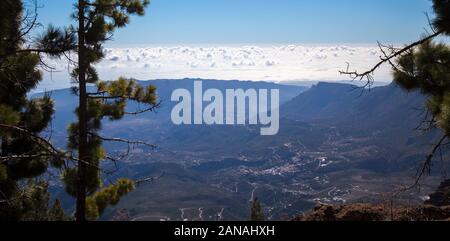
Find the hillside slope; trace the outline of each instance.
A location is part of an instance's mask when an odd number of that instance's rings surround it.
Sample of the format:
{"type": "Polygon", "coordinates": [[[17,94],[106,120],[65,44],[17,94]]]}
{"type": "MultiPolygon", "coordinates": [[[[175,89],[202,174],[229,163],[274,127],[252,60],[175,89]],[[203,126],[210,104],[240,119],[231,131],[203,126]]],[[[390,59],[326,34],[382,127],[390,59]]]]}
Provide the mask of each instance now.
{"type": "MultiPolygon", "coordinates": [[[[116,210],[127,209],[133,218],[141,220],[168,220],[199,219],[199,213],[207,214],[203,220],[235,220],[246,219],[249,201],[256,195],[267,210],[267,217],[273,220],[288,219],[294,215],[311,209],[316,202],[335,204],[363,201],[371,202],[380,198],[382,193],[391,191],[399,186],[409,185],[416,168],[424,159],[437,133],[424,134],[413,129],[420,123],[425,98],[417,93],[406,93],[394,85],[375,88],[369,92],[352,91],[355,87],[345,84],[320,83],[307,91],[303,88],[259,82],[244,82],[204,81],[204,88],[280,88],[283,102],[280,111],[281,117],[279,134],[275,136],[260,136],[259,126],[239,126],[173,125],[170,119],[170,112],[174,103],[168,102],[171,92],[177,88],[192,89],[194,80],[164,80],[142,83],[146,84],[155,83],[164,106],[156,113],[128,117],[118,122],[104,121],[103,135],[151,142],[159,146],[155,151],[137,146],[119,166],[119,170],[113,177],[129,177],[135,179],[166,174],[156,183],[142,186],[136,191],[129,194],[117,207],[108,210],[103,219],[113,218],[116,210]]],[[[56,117],[53,123],[53,141],[61,145],[65,144],[66,126],[73,118],[72,112],[76,102],[75,97],[66,90],[52,93],[56,103],[56,117]]],[[[422,202],[422,198],[437,187],[435,178],[421,188],[425,193],[410,192],[402,196],[401,200],[409,202],[422,202]]],[[[127,151],[125,145],[107,144],[108,153],[115,154],[127,151]]],[[[105,182],[110,181],[111,177],[105,177],[105,182]]]]}

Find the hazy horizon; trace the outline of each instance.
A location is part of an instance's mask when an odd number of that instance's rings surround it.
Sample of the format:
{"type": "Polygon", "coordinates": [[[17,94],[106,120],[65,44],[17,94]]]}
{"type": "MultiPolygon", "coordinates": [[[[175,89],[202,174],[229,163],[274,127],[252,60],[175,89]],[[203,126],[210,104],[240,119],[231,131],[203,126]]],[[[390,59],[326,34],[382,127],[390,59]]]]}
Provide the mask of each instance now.
{"type": "MultiPolygon", "coordinates": [[[[244,80],[278,82],[309,81],[342,81],[351,80],[346,76],[339,75],[339,70],[345,70],[348,62],[351,69],[366,69],[379,61],[380,53],[376,45],[311,44],[293,45],[272,44],[262,45],[199,45],[195,47],[191,45],[174,45],[139,47],[113,47],[105,48],[106,57],[103,61],[96,65],[101,79],[106,80],[113,80],[121,76],[143,80],[160,79],[176,79],[193,78],[227,80],[244,80]]],[[[47,64],[54,67],[56,71],[52,73],[44,71],[44,79],[34,92],[48,91],[70,87],[70,78],[69,74],[71,70],[67,60],[47,59],[47,64]]],[[[391,78],[389,66],[383,66],[375,75],[376,80],[380,82],[390,82],[391,78]]]]}
{"type": "MultiPolygon", "coordinates": [[[[431,1],[425,0],[399,0],[395,2],[384,0],[391,7],[387,8],[377,0],[366,1],[352,0],[333,1],[327,0],[305,1],[290,0],[270,1],[249,0],[245,1],[227,0],[208,1],[202,0],[191,1],[177,0],[152,0],[144,17],[130,17],[130,23],[126,28],[118,30],[114,35],[113,40],[105,44],[106,58],[96,66],[101,79],[112,80],[121,76],[145,80],[152,79],[176,79],[191,78],[282,82],[291,81],[332,81],[351,80],[346,76],[339,75],[339,70],[345,70],[348,62],[352,70],[364,70],[377,63],[381,55],[376,42],[398,46],[411,42],[419,38],[429,26],[425,12],[432,14],[431,1]]],[[[38,0],[38,4],[43,7],[38,9],[38,21],[45,26],[52,23],[60,27],[75,23],[69,17],[73,9],[74,1],[38,0]]],[[[54,66],[58,72],[45,74],[44,80],[35,91],[52,90],[70,87],[69,71],[67,61],[48,60],[49,65],[54,66]]],[[[375,80],[382,82],[391,82],[390,66],[384,66],[375,73],[375,80]]]]}

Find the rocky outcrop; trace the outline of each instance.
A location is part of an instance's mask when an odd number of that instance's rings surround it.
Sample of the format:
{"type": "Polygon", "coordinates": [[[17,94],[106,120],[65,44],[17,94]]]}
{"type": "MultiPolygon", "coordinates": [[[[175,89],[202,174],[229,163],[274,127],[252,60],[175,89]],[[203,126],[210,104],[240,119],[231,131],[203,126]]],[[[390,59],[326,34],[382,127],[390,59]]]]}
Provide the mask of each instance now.
{"type": "Polygon", "coordinates": [[[360,204],[356,204],[340,206],[334,206],[319,204],[312,212],[298,216],[293,221],[450,221],[450,206],[445,206],[441,207],[430,205],[426,205],[410,207],[399,207],[391,208],[381,205],[360,204]]]}

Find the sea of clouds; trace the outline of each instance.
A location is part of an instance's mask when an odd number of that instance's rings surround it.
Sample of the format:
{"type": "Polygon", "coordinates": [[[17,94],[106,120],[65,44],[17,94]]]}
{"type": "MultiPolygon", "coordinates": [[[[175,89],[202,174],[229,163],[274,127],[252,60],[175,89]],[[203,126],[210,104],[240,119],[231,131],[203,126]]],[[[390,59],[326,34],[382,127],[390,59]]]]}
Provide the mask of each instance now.
{"type": "MultiPolygon", "coordinates": [[[[158,47],[106,48],[104,60],[96,65],[100,77],[104,80],[112,80],[118,77],[123,76],[141,80],[156,79],[171,79],[194,78],[229,80],[233,79],[244,80],[281,82],[288,81],[341,81],[350,79],[346,76],[339,75],[339,70],[346,70],[348,62],[351,70],[365,70],[370,68],[379,61],[381,54],[377,46],[352,46],[338,45],[334,46],[292,45],[277,45],[267,46],[242,46],[190,47],[186,46],[158,47]]],[[[39,86],[37,91],[65,88],[70,86],[70,79],[69,74],[71,67],[66,59],[47,59],[47,65],[55,67],[57,71],[51,73],[47,72],[43,83],[39,86]]],[[[376,79],[385,82],[391,79],[389,66],[384,66],[376,72],[376,79]]]]}

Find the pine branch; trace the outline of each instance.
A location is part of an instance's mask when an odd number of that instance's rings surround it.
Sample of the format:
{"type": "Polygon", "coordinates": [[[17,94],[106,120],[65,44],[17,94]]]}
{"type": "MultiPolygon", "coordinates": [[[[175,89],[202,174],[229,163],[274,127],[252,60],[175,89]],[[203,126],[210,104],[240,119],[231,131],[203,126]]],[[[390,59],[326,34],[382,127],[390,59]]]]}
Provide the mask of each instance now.
{"type": "Polygon", "coordinates": [[[133,112],[125,112],[125,114],[130,115],[137,115],[148,112],[153,112],[157,109],[161,107],[162,101],[159,102],[151,107],[146,109],[140,110],[133,112]]]}
{"type": "MultiPolygon", "coordinates": [[[[388,63],[392,63],[391,61],[397,57],[401,56],[404,53],[410,50],[415,47],[420,45],[444,33],[443,31],[438,31],[413,43],[406,46],[405,47],[393,52],[389,55],[381,58],[380,62],[379,62],[372,68],[371,69],[364,72],[353,71],[349,71],[349,63],[346,71],[340,71],[338,72],[342,75],[346,75],[350,76],[353,80],[357,80],[357,79],[361,80],[366,79],[367,81],[366,85],[364,87],[372,86],[372,85],[374,81],[373,76],[376,70],[380,68],[383,64],[388,63]]],[[[381,44],[378,45],[381,47],[381,44]]]]}
{"type": "Polygon", "coordinates": [[[2,129],[8,131],[18,132],[19,133],[24,134],[29,137],[44,150],[45,150],[52,154],[60,156],[61,154],[62,153],[47,140],[23,128],[15,126],[3,124],[0,124],[0,129],[2,129]]]}
{"type": "MultiPolygon", "coordinates": [[[[129,100],[139,103],[142,103],[142,101],[135,97],[130,95],[119,95],[111,96],[105,95],[109,92],[105,91],[100,91],[102,92],[88,93],[88,98],[92,99],[103,100],[114,100],[118,99],[129,100]]],[[[132,112],[125,112],[126,115],[136,115],[148,112],[153,112],[157,109],[161,107],[162,101],[157,102],[159,103],[153,104],[152,103],[151,107],[141,110],[139,110],[132,112]]]]}
{"type": "Polygon", "coordinates": [[[0,163],[7,162],[10,160],[19,159],[17,160],[26,159],[30,159],[46,157],[52,157],[56,156],[54,154],[46,153],[39,153],[41,154],[25,155],[16,155],[4,156],[0,156],[0,163]]]}
{"type": "Polygon", "coordinates": [[[420,169],[417,171],[414,184],[410,186],[401,189],[396,192],[397,194],[403,192],[416,188],[420,186],[421,179],[426,175],[430,175],[432,163],[435,156],[441,148],[445,145],[444,142],[450,137],[446,134],[441,137],[441,138],[438,142],[438,143],[434,145],[423,164],[422,164],[420,169]]]}
{"type": "MultiPolygon", "coordinates": [[[[8,131],[16,132],[27,136],[42,149],[45,153],[33,155],[28,155],[29,158],[36,157],[42,156],[41,157],[47,156],[59,159],[64,159],[79,162],[84,164],[101,170],[101,168],[87,161],[74,157],[71,152],[64,152],[59,150],[54,146],[47,140],[35,134],[30,131],[20,127],[9,125],[4,124],[0,124],[0,129],[8,131]]],[[[9,159],[19,159],[27,157],[27,155],[12,155],[10,156],[5,156],[0,158],[0,160],[5,161],[9,159]]]]}
{"type": "Polygon", "coordinates": [[[119,138],[109,138],[103,137],[97,134],[90,132],[89,131],[89,135],[94,136],[98,138],[103,141],[110,142],[116,142],[125,143],[129,145],[143,145],[154,149],[158,147],[157,146],[153,144],[148,143],[143,141],[133,141],[125,139],[119,138]]]}
{"type": "Polygon", "coordinates": [[[156,177],[151,177],[140,179],[135,181],[136,186],[139,186],[145,183],[153,182],[154,181],[162,178],[165,174],[165,172],[163,172],[160,176],[156,177]]]}

